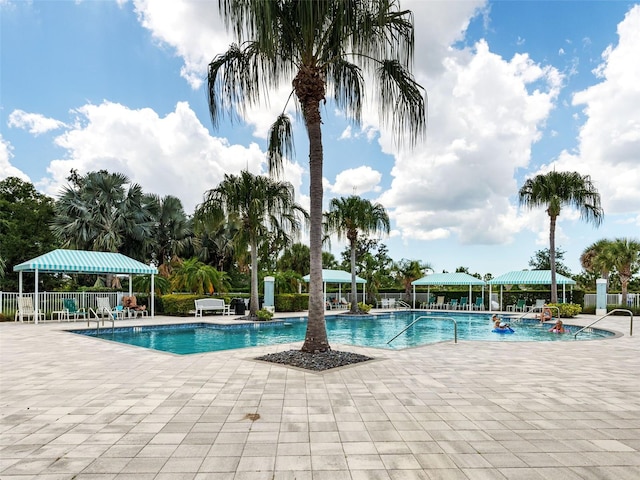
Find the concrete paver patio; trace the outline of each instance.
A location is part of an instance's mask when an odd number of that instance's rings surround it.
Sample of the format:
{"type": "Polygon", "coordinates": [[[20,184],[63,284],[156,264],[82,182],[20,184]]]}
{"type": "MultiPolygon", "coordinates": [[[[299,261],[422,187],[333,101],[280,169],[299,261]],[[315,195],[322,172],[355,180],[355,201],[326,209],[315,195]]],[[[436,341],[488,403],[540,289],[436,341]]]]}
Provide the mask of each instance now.
{"type": "MultiPolygon", "coordinates": [[[[555,342],[479,342],[441,343],[397,352],[332,344],[332,348],[374,356],[378,360],[319,374],[251,360],[261,354],[301,347],[294,344],[179,356],[69,334],[61,330],[83,324],[50,323],[38,325],[9,322],[0,324],[0,479],[23,479],[249,480],[480,479],[596,479],[637,480],[640,476],[640,338],[629,335],[629,317],[603,319],[602,326],[625,334],[621,337],[599,341],[555,342]]],[[[156,317],[154,323],[194,320],[156,317]]],[[[593,319],[584,317],[567,323],[584,324],[593,319]]],[[[151,323],[148,318],[127,323],[151,323]]]]}

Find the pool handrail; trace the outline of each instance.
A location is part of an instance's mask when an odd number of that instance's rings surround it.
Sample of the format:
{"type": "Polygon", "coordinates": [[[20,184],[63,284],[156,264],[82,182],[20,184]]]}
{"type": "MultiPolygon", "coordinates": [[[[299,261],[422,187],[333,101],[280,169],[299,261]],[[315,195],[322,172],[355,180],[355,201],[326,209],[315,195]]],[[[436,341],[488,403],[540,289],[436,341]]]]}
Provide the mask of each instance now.
{"type": "MultiPolygon", "coordinates": [[[[516,318],[512,318],[513,321],[518,322],[528,314],[533,313],[539,310],[541,312],[545,308],[558,310],[557,311],[557,318],[560,318],[560,310],[558,306],[557,306],[543,305],[545,306],[538,307],[534,306],[529,309],[516,318]]],[[[553,314],[552,317],[553,319],[553,314]]]]}
{"type": "Polygon", "coordinates": [[[454,327],[454,343],[458,344],[457,343],[457,324],[456,320],[452,317],[440,316],[423,316],[418,317],[410,324],[402,330],[396,335],[386,343],[389,344],[407,330],[419,321],[425,319],[449,320],[453,321],[454,327]]]}
{"type": "Polygon", "coordinates": [[[407,309],[411,309],[413,307],[407,303],[401,300],[396,300],[396,305],[400,306],[399,307],[407,309]]]}
{"type": "Polygon", "coordinates": [[[578,334],[585,330],[589,328],[596,323],[605,318],[611,315],[616,312],[627,312],[630,316],[630,328],[629,335],[632,336],[633,324],[633,313],[631,310],[619,308],[616,308],[607,313],[593,322],[577,331],[574,335],[574,340],[578,334]]]}

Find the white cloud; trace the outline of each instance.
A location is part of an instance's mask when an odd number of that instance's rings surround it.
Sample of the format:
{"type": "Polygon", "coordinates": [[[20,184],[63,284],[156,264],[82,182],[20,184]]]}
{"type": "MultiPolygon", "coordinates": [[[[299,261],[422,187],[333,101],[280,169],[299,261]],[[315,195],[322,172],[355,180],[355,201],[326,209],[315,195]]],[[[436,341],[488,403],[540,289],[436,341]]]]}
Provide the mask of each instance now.
{"type": "Polygon", "coordinates": [[[345,170],[339,173],[336,177],[335,183],[328,186],[329,190],[335,194],[340,195],[362,195],[369,192],[380,192],[379,184],[382,178],[382,174],[368,166],[362,166],[357,168],[345,170]]]}
{"type": "MultiPolygon", "coordinates": [[[[638,155],[640,151],[640,117],[637,112],[640,101],[640,64],[637,60],[637,53],[640,49],[640,4],[630,10],[618,26],[619,44],[609,46],[603,54],[603,62],[594,72],[602,82],[574,94],[573,105],[582,106],[586,120],[580,129],[577,152],[563,152],[553,166],[558,170],[575,171],[590,175],[600,193],[605,214],[637,214],[640,210],[640,163],[638,155]]],[[[544,170],[553,168],[549,164],[544,170]]]]}
{"type": "Polygon", "coordinates": [[[23,172],[11,164],[11,158],[13,157],[11,144],[2,137],[0,133],[0,180],[10,177],[16,177],[26,182],[30,181],[29,177],[23,172]]]}
{"type": "MultiPolygon", "coordinates": [[[[531,145],[540,138],[540,129],[553,107],[558,94],[561,77],[556,70],[539,66],[525,55],[516,55],[509,62],[491,52],[487,44],[483,40],[477,44],[474,52],[452,50],[442,61],[445,69],[440,76],[425,78],[422,82],[429,85],[430,113],[427,141],[418,150],[396,153],[396,163],[391,173],[394,178],[391,188],[382,194],[381,201],[392,211],[392,215],[405,238],[443,238],[443,230],[457,235],[461,243],[499,244],[509,242],[514,234],[523,227],[517,212],[508,199],[518,191],[514,173],[519,168],[526,168],[530,162],[531,145]]],[[[393,150],[389,135],[383,130],[381,140],[385,150],[393,150]]]]}
{"type": "Polygon", "coordinates": [[[50,131],[60,129],[66,126],[63,122],[50,118],[48,118],[43,115],[35,113],[28,113],[22,110],[16,109],[8,117],[8,127],[14,127],[28,130],[32,134],[36,136],[50,131]]]}
{"type": "MultiPolygon", "coordinates": [[[[247,147],[229,144],[225,139],[211,137],[186,102],[177,103],[175,110],[164,117],[160,117],[154,110],[148,108],[133,110],[116,103],[105,102],[99,105],[86,105],[78,109],[75,126],[56,138],[56,144],[67,151],[66,158],[52,161],[48,169],[53,179],[47,189],[49,194],[55,196],[68,175],[71,168],[77,169],[81,174],[101,169],[124,173],[134,182],[141,184],[145,192],[176,196],[182,200],[186,211],[190,214],[196,205],[200,203],[206,190],[213,188],[221,181],[225,173],[237,174],[245,168],[257,175],[265,169],[265,155],[255,143],[247,147]]],[[[296,164],[285,164],[285,178],[299,188],[302,169],[296,164]]]]}

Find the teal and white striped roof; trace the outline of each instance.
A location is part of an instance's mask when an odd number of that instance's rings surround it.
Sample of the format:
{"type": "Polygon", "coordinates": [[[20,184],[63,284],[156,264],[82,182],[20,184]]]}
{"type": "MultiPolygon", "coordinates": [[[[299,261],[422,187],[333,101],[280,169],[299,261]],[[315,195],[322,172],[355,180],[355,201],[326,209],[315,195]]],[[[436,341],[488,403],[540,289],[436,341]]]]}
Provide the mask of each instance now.
{"type": "Polygon", "coordinates": [[[412,282],[412,285],[485,285],[484,281],[466,273],[462,272],[456,272],[454,273],[442,273],[438,274],[436,273],[428,275],[412,282]]]}
{"type": "Polygon", "coordinates": [[[60,272],[93,273],[134,274],[158,274],[157,268],[145,264],[124,255],[117,253],[74,250],[58,249],[48,253],[14,266],[13,270],[30,272],[38,270],[40,272],[60,272]]]}
{"type": "MultiPolygon", "coordinates": [[[[323,281],[325,283],[351,283],[351,273],[342,270],[322,269],[323,281]]],[[[367,283],[366,280],[356,275],[356,283],[367,283]]],[[[303,279],[306,283],[310,281],[310,274],[304,276],[303,279]]]]}
{"type": "MultiPolygon", "coordinates": [[[[533,284],[540,285],[551,285],[551,270],[534,270],[530,271],[514,271],[503,274],[487,282],[491,285],[529,285],[533,284]]],[[[556,272],[556,283],[559,285],[576,285],[575,281],[556,272]]]]}

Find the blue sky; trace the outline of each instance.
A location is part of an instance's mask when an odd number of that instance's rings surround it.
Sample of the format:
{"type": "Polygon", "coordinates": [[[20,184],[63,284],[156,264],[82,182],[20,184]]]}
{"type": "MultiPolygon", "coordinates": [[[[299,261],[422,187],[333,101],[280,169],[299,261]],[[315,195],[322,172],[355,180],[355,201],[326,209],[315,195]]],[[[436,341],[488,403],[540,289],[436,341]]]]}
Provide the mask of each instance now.
{"type": "MultiPolygon", "coordinates": [[[[404,258],[429,262],[437,272],[464,266],[473,272],[498,274],[526,268],[535,251],[548,246],[548,217],[542,209],[529,211],[518,208],[517,193],[525,178],[554,169],[590,174],[602,196],[606,219],[599,230],[581,222],[576,211],[563,210],[558,223],[557,245],[566,252],[564,261],[575,274],[580,271],[579,256],[588,245],[602,238],[640,237],[640,61],[640,4],[621,1],[499,1],[412,1],[400,2],[415,13],[416,39],[414,74],[429,96],[427,140],[412,150],[398,150],[389,131],[379,124],[375,99],[370,95],[361,127],[349,125],[329,100],[323,112],[325,200],[354,193],[385,205],[392,219],[392,235],[383,239],[395,261],[404,258]]],[[[211,126],[203,85],[208,61],[228,48],[232,38],[225,32],[213,2],[191,1],[1,1],[0,179],[12,175],[33,182],[40,191],[55,197],[73,167],[81,173],[101,169],[125,173],[147,192],[179,197],[190,214],[207,190],[216,186],[225,173],[265,173],[265,133],[289,94],[287,86],[270,94],[270,104],[249,110],[243,122],[223,122],[216,131],[211,126]]],[[[286,167],[286,178],[294,184],[300,203],[308,205],[308,144],[299,117],[296,121],[296,155],[286,167]]],[[[333,252],[338,254],[343,245],[333,240],[333,252]]]]}

